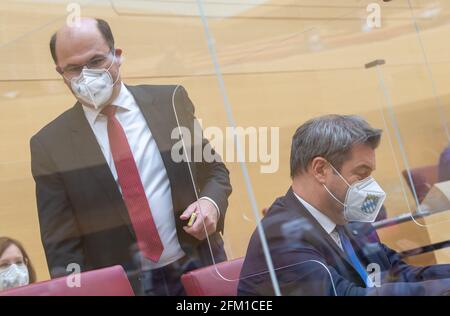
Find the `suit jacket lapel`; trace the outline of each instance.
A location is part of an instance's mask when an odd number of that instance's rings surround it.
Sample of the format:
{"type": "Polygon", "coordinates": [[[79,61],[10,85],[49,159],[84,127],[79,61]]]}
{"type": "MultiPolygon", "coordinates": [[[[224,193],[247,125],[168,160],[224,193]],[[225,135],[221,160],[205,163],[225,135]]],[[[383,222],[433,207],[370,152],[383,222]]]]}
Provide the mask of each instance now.
{"type": "Polygon", "coordinates": [[[126,86],[135,99],[141,111],[154,138],[164,164],[171,187],[175,213],[180,213],[185,210],[181,208],[189,199],[184,192],[192,185],[185,163],[175,163],[171,156],[171,150],[178,139],[172,139],[171,136],[172,131],[177,125],[171,104],[166,104],[159,106],[157,96],[153,95],[147,88],[136,86],[126,86]]]}
{"type": "Polygon", "coordinates": [[[152,94],[142,90],[138,87],[126,86],[135,99],[145,119],[160,152],[164,164],[170,180],[172,177],[171,170],[173,170],[174,164],[170,155],[172,146],[176,142],[170,136],[173,128],[177,126],[175,118],[171,121],[171,117],[159,110],[154,104],[155,98],[152,94]]]}
{"type": "Polygon", "coordinates": [[[354,269],[354,268],[344,251],[341,249],[331,237],[317,221],[310,213],[305,207],[296,197],[291,187],[287,194],[288,200],[291,201],[292,205],[297,208],[302,215],[307,218],[313,225],[315,231],[320,231],[325,239],[326,243],[342,258],[354,269]]]}
{"type": "MultiPolygon", "coordinates": [[[[356,226],[351,224],[344,227],[344,228],[350,241],[354,247],[355,252],[363,265],[373,262],[378,262],[383,261],[383,266],[389,266],[389,262],[386,257],[382,255],[383,252],[380,247],[378,243],[372,241],[368,238],[365,240],[361,241],[360,235],[368,237],[369,232],[362,228],[358,225],[356,226]]],[[[368,223],[367,225],[372,225],[368,223]]]]}

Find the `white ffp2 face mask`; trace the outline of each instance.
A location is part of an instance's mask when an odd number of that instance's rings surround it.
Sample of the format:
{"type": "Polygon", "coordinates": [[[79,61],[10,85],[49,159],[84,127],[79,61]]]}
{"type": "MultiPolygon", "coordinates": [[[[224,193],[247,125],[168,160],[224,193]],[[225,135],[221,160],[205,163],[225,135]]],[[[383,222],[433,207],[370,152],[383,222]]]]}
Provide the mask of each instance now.
{"type": "Polygon", "coordinates": [[[0,290],[4,290],[18,287],[28,285],[29,283],[29,276],[27,267],[23,264],[11,264],[8,268],[0,269],[0,290]]]}
{"type": "Polygon", "coordinates": [[[106,69],[92,69],[84,68],[78,77],[71,79],[71,86],[74,93],[79,100],[85,103],[93,105],[97,109],[104,107],[113,94],[113,87],[119,77],[114,82],[109,70],[115,62],[115,55],[112,64],[106,69]]]}
{"type": "Polygon", "coordinates": [[[383,204],[386,197],[386,194],[376,181],[370,176],[363,180],[353,183],[351,186],[340,173],[330,164],[333,169],[346,184],[349,187],[347,191],[346,197],[344,202],[341,202],[324,184],[323,186],[332,197],[339,203],[344,206],[344,218],[349,222],[374,222],[383,204]]]}

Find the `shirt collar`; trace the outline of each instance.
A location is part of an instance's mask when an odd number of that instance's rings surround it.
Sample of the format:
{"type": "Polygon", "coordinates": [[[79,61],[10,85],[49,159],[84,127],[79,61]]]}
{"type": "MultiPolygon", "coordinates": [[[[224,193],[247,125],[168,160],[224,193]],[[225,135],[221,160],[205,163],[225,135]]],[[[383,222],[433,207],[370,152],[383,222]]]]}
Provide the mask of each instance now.
{"type": "Polygon", "coordinates": [[[315,218],[328,234],[329,234],[334,231],[335,227],[336,229],[336,224],[328,217],[303,199],[294,192],[294,194],[297,198],[305,207],[311,215],[315,218]]]}
{"type": "MultiPolygon", "coordinates": [[[[112,104],[118,107],[118,109],[127,110],[132,110],[135,102],[133,97],[126,87],[122,81],[121,84],[121,88],[118,96],[113,100],[112,104]]],[[[102,109],[103,108],[97,109],[83,105],[82,106],[86,117],[90,124],[93,125],[101,113],[102,109]]]]}

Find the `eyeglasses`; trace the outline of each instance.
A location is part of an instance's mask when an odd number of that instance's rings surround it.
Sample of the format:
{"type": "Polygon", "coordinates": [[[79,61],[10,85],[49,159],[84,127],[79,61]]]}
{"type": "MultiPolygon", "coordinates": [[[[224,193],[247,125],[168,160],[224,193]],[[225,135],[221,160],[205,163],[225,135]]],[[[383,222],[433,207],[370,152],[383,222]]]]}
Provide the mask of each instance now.
{"type": "MultiPolygon", "coordinates": [[[[64,77],[69,80],[80,75],[84,67],[91,69],[97,69],[110,68],[110,63],[111,57],[115,56],[112,51],[105,55],[96,55],[90,60],[86,63],[81,65],[69,65],[57,71],[64,77]]],[[[111,64],[112,65],[113,60],[111,64]]]]}

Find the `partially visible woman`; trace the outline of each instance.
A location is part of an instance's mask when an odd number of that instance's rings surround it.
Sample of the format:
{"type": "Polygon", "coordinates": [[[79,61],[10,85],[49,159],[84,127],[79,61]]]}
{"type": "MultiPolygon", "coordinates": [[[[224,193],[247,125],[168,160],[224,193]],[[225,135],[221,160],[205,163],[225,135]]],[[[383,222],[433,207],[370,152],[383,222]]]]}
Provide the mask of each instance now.
{"type": "Polygon", "coordinates": [[[13,239],[5,237],[0,237],[0,291],[8,289],[27,285],[36,282],[36,273],[26,252],[21,243],[13,239]]]}

